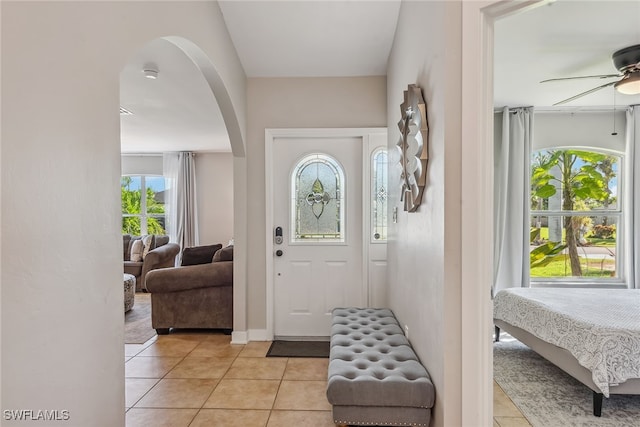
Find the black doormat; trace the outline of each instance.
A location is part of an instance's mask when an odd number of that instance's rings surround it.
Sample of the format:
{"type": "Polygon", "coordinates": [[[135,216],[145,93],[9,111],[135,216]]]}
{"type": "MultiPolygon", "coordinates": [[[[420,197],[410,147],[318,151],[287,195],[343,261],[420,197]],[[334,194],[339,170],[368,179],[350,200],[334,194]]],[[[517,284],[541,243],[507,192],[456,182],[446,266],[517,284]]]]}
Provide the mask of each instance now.
{"type": "Polygon", "coordinates": [[[267,353],[266,357],[298,357],[321,358],[328,358],[330,350],[330,343],[326,341],[292,341],[274,340],[267,353]]]}

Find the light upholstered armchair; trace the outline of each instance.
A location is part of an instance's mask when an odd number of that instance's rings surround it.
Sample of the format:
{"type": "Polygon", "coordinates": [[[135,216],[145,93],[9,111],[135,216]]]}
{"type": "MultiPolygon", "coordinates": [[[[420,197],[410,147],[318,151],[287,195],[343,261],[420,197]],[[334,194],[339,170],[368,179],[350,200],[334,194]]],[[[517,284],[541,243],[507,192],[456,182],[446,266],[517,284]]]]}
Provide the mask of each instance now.
{"type": "Polygon", "coordinates": [[[228,333],[233,329],[233,245],[216,251],[212,261],[202,264],[155,270],[148,273],[146,277],[146,288],[151,293],[152,315],[152,327],[160,334],[166,334],[173,328],[223,329],[228,333]]]}

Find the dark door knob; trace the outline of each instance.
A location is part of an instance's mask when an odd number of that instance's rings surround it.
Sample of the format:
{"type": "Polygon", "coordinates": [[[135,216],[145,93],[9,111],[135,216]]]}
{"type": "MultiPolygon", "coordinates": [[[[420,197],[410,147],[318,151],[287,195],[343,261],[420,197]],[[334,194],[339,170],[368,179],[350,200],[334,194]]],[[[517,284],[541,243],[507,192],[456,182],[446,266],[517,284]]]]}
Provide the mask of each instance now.
{"type": "Polygon", "coordinates": [[[281,256],[283,255],[283,251],[281,250],[277,250],[276,252],[276,256],[280,257],[281,256]]]}

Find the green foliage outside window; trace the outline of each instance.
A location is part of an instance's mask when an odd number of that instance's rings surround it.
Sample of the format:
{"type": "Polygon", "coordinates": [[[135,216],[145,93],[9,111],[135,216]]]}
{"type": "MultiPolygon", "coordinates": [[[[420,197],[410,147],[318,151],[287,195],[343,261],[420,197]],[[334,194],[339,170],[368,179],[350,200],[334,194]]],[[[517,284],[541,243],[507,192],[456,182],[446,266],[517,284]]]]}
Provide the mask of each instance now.
{"type": "Polygon", "coordinates": [[[579,254],[578,247],[584,244],[579,240],[582,230],[593,229],[593,236],[608,239],[615,234],[615,225],[608,225],[606,215],[602,218],[603,223],[593,226],[593,220],[587,213],[593,209],[606,210],[618,201],[611,191],[610,184],[617,176],[617,157],[604,154],[580,150],[549,150],[535,153],[532,159],[531,170],[531,206],[533,211],[537,211],[534,222],[537,229],[541,228],[540,218],[546,216],[540,214],[548,209],[548,199],[561,191],[561,211],[568,213],[574,212],[578,215],[563,215],[563,234],[566,244],[561,245],[560,242],[546,242],[531,252],[531,268],[544,267],[565,257],[570,263],[571,276],[578,277],[583,275],[583,266],[579,254]],[[565,248],[568,255],[561,255],[565,248]]]}
{"type": "Polygon", "coordinates": [[[139,235],[143,234],[141,217],[146,216],[147,227],[146,234],[166,234],[164,223],[165,208],[163,204],[156,199],[157,195],[151,187],[146,187],[145,191],[146,213],[143,214],[142,195],[141,189],[132,189],[133,178],[129,176],[123,176],[121,179],[121,194],[122,212],[123,216],[122,221],[122,233],[126,234],[139,235]]]}

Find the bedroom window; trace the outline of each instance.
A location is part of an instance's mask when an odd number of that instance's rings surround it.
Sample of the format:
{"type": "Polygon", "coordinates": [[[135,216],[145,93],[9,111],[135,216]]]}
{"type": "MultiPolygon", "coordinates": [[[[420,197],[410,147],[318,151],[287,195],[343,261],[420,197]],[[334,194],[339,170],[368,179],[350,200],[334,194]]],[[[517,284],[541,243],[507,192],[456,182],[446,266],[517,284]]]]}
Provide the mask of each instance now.
{"type": "Polygon", "coordinates": [[[531,160],[531,215],[530,276],[532,282],[559,281],[620,282],[621,261],[618,256],[620,249],[619,230],[622,223],[622,213],[620,195],[621,157],[615,154],[581,149],[552,149],[533,152],[531,160]]]}
{"type": "Polygon", "coordinates": [[[165,180],[163,176],[140,175],[135,176],[129,175],[121,176],[122,233],[125,234],[140,235],[153,234],[166,234],[165,224],[166,223],[164,197],[165,191],[165,180]],[[145,197],[141,197],[144,192],[145,197]]]}

